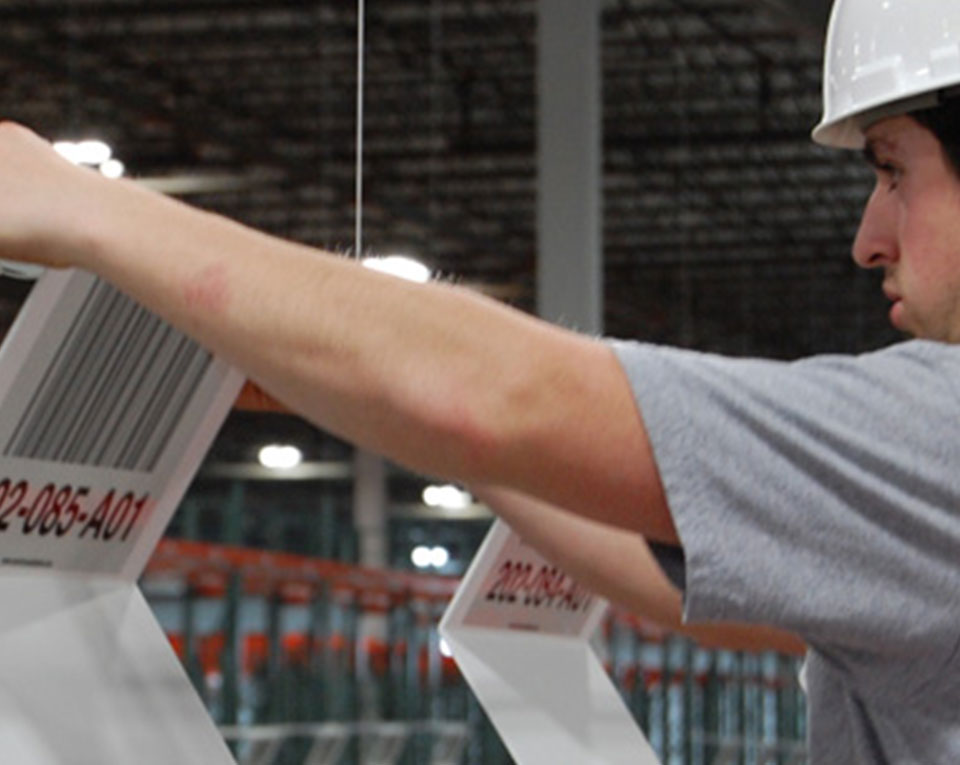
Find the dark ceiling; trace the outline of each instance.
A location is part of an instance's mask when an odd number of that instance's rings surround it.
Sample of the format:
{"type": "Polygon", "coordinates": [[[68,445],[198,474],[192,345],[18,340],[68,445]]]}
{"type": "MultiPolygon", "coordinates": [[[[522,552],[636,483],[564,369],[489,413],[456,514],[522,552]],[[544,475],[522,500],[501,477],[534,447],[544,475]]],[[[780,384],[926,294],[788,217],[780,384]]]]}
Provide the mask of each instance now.
{"type": "MultiPolygon", "coordinates": [[[[617,0],[603,5],[605,322],[608,333],[731,353],[791,357],[809,353],[870,349],[892,339],[876,275],[858,273],[847,253],[871,179],[858,157],[813,147],[808,134],[819,115],[820,49],[826,3],[780,0],[617,0]]],[[[33,0],[0,4],[0,113],[54,138],[101,136],[134,176],[210,182],[219,190],[191,194],[190,201],[286,237],[346,252],[354,245],[356,3],[298,0],[33,0]]],[[[528,310],[534,306],[536,166],[535,61],[536,3],[528,0],[410,0],[366,3],[364,250],[416,255],[446,277],[470,283],[528,310]]],[[[245,429],[238,426],[229,451],[237,452],[245,429]]]]}
{"type": "MultiPolygon", "coordinates": [[[[823,350],[855,350],[888,340],[876,280],[857,277],[846,255],[868,179],[858,160],[812,147],[807,135],[819,112],[820,24],[825,4],[762,0],[622,0],[605,4],[603,15],[606,324],[608,332],[731,352],[789,356],[823,350]]],[[[0,109],[5,117],[24,121],[50,137],[105,136],[134,176],[228,175],[240,188],[193,196],[192,201],[289,238],[346,251],[353,246],[356,55],[356,4],[297,0],[35,0],[0,5],[0,109]]],[[[365,250],[416,254],[442,273],[531,308],[535,264],[535,2],[508,0],[366,3],[365,250]]]]}

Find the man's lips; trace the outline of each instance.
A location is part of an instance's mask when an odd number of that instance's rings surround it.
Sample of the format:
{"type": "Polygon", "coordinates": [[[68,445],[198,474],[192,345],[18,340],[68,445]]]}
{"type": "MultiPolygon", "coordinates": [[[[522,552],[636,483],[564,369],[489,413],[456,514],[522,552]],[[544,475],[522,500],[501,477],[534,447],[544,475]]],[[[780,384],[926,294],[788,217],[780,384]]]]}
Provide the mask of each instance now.
{"type": "Polygon", "coordinates": [[[905,319],[903,312],[903,297],[892,285],[883,284],[883,293],[891,303],[889,311],[889,319],[892,325],[901,330],[906,330],[905,319]]]}

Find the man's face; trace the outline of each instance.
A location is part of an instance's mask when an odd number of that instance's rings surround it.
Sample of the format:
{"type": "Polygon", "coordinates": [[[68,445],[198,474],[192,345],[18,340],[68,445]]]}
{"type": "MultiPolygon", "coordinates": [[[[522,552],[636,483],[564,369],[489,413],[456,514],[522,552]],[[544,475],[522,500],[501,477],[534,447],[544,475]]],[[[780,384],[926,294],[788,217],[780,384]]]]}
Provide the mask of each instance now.
{"type": "Polygon", "coordinates": [[[892,302],[890,318],[894,326],[916,337],[951,342],[960,342],[960,180],[949,165],[935,136],[910,117],[900,116],[879,121],[866,131],[867,147],[865,153],[876,174],[876,184],[864,210],[859,231],[853,246],[853,259],[863,268],[880,268],[884,270],[883,291],[892,302]]]}

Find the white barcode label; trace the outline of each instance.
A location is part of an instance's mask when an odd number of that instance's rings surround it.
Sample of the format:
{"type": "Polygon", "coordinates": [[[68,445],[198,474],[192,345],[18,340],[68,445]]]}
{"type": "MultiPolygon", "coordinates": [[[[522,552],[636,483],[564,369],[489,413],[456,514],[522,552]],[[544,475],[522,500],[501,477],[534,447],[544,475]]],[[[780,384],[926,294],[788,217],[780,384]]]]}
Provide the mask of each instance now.
{"type": "Polygon", "coordinates": [[[103,574],[136,580],[238,392],[243,378],[176,330],[94,276],[78,271],[48,271],[35,285],[0,347],[0,573],[7,567],[26,567],[103,574]]]}
{"type": "Polygon", "coordinates": [[[136,471],[152,471],[211,361],[208,352],[104,282],[95,281],[41,380],[4,449],[4,456],[136,471]]]}

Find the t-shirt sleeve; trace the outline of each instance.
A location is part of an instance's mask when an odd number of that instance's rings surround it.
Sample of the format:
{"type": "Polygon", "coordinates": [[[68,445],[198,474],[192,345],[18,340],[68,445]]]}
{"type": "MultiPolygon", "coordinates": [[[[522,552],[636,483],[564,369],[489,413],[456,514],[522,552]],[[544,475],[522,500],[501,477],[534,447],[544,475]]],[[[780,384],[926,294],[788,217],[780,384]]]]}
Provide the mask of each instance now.
{"type": "Polygon", "coordinates": [[[796,632],[809,640],[867,647],[878,634],[907,635],[912,619],[954,619],[958,576],[954,552],[960,542],[960,410],[954,382],[960,379],[960,349],[916,341],[857,357],[823,356],[790,363],[723,357],[633,343],[612,343],[629,379],[651,443],[683,549],[685,616],[688,621],[730,620],[776,624],[796,632]]]}

